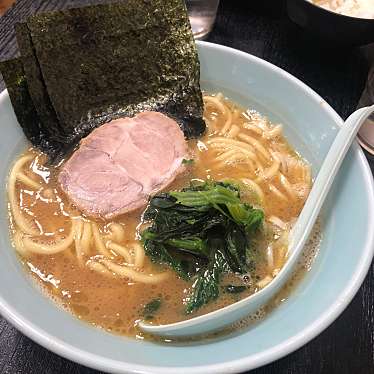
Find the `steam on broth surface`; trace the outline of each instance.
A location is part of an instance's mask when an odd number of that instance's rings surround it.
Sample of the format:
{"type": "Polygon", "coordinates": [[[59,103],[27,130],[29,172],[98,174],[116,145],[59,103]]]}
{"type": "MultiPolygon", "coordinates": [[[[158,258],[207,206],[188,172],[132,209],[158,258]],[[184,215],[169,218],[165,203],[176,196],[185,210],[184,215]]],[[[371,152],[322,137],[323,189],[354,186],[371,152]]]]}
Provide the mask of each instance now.
{"type": "Polygon", "coordinates": [[[242,200],[264,210],[265,220],[263,227],[255,236],[251,244],[251,254],[254,265],[248,274],[227,274],[223,276],[219,297],[191,314],[186,314],[184,307],[191,291],[193,280],[183,280],[167,267],[152,263],[146,255],[139,235],[148,224],[142,221],[142,210],[131,212],[107,221],[83,216],[69,201],[58,185],[57,178],[61,165],[54,167],[47,166],[45,156],[32,147],[15,162],[8,181],[11,229],[14,245],[27,269],[43,286],[54,300],[80,318],[110,331],[131,336],[137,336],[136,322],[143,318],[150,318],[155,323],[171,323],[200,315],[228,305],[257,291],[268,284],[279,272],[287,256],[287,235],[294,221],[300,212],[311,187],[310,166],[296,154],[282,136],[282,125],[271,125],[268,120],[255,111],[245,110],[220,95],[205,95],[204,97],[207,132],[201,139],[188,141],[192,162],[188,161],[186,171],[177,177],[167,190],[179,190],[197,180],[232,181],[240,186],[242,200]]]}

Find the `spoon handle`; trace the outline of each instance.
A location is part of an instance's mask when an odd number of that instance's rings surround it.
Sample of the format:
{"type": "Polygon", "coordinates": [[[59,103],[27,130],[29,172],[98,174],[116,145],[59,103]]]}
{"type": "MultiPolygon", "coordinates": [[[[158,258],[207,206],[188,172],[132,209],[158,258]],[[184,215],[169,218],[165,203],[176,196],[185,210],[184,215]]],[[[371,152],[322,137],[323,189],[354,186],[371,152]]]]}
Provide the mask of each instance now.
{"type": "Polygon", "coordinates": [[[290,261],[297,258],[300,251],[302,251],[319,213],[325,199],[329,191],[333,181],[348,150],[358,131],[367,118],[374,110],[374,105],[362,108],[351,114],[339,131],[328,152],[313,185],[307,200],[294,228],[292,230],[290,247],[290,261]]]}

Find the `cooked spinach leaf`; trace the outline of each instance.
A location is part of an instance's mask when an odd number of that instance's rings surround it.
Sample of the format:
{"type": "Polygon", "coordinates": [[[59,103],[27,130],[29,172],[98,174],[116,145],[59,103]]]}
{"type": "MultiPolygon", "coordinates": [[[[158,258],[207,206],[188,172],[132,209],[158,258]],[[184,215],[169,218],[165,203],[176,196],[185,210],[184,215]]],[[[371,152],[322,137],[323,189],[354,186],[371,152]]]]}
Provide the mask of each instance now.
{"type": "Polygon", "coordinates": [[[232,294],[237,294],[245,291],[247,288],[248,287],[244,286],[228,285],[223,287],[225,292],[232,294]]]}
{"type": "Polygon", "coordinates": [[[151,301],[144,306],[143,313],[142,313],[145,319],[151,319],[153,318],[155,313],[158,311],[161,306],[162,302],[160,298],[156,298],[151,301]]]}
{"type": "Polygon", "coordinates": [[[251,260],[250,240],[254,233],[261,226],[264,215],[262,210],[254,208],[240,200],[240,192],[239,188],[230,183],[216,182],[208,182],[186,188],[181,191],[176,191],[158,194],[151,199],[148,207],[144,214],[144,219],[152,222],[151,226],[142,232],[142,237],[146,253],[153,262],[168,265],[184,279],[192,278],[193,282],[192,290],[186,306],[186,312],[191,313],[219,296],[219,285],[223,274],[227,272],[244,273],[250,270],[251,260]]]}

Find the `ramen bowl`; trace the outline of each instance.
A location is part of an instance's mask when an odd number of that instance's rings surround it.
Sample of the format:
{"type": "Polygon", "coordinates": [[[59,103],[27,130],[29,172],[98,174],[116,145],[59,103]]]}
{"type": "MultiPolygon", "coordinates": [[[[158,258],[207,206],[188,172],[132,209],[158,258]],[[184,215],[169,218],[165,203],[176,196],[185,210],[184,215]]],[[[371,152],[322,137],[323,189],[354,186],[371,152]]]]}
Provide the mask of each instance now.
{"type": "MultiPolygon", "coordinates": [[[[64,357],[90,367],[113,373],[203,373],[240,372],[255,368],[275,360],[301,347],[325,329],[347,306],[359,288],[368,270],[373,256],[374,240],[373,224],[374,192],[372,176],[365,157],[357,144],[352,145],[325,204],[321,219],[322,225],[322,238],[319,251],[310,270],[297,284],[287,299],[256,324],[231,334],[212,339],[199,339],[186,344],[159,343],[113,335],[100,329],[92,327],[59,308],[36,288],[22,268],[9,239],[6,194],[6,179],[11,163],[27,144],[16,120],[7,92],[3,92],[0,97],[0,121],[2,125],[2,136],[0,142],[3,157],[0,162],[0,257],[0,313],[23,333],[46,348],[64,357]]],[[[221,91],[227,97],[245,107],[256,109],[267,116],[274,123],[283,123],[286,137],[298,152],[311,162],[315,176],[335,135],[343,121],[326,102],[308,87],[284,71],[260,59],[233,49],[199,41],[198,46],[201,65],[201,85],[206,90],[216,92],[221,91]]]]}

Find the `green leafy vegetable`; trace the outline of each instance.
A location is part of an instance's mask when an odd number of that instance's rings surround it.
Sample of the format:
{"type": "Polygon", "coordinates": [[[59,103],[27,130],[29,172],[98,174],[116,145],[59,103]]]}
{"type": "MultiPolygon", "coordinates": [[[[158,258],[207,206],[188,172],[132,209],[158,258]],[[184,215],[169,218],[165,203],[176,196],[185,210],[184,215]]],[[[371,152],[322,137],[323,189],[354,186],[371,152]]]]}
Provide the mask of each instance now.
{"type": "Polygon", "coordinates": [[[184,279],[193,279],[192,291],[186,306],[186,312],[191,313],[205,304],[217,298],[219,294],[219,284],[223,274],[227,272],[244,273],[248,271],[252,265],[250,242],[251,237],[261,225],[264,217],[262,210],[256,209],[241,201],[239,188],[229,183],[217,182],[208,182],[195,186],[191,186],[180,191],[174,191],[157,195],[152,198],[148,207],[144,214],[144,219],[153,222],[142,234],[146,254],[156,263],[168,265],[184,279]]]}
{"type": "Polygon", "coordinates": [[[190,165],[194,163],[194,160],[192,159],[183,159],[182,162],[182,164],[186,165],[190,165]]]}
{"type": "Polygon", "coordinates": [[[232,294],[237,294],[245,291],[248,288],[245,286],[238,286],[232,285],[228,285],[224,287],[225,292],[232,294]]]}
{"type": "Polygon", "coordinates": [[[151,319],[153,318],[155,313],[158,311],[161,306],[162,302],[160,298],[156,298],[158,299],[154,299],[145,305],[143,311],[143,315],[145,319],[151,319]]]}

